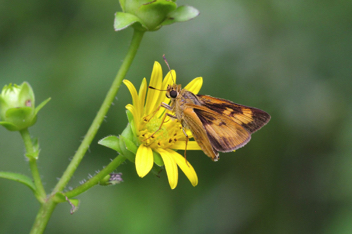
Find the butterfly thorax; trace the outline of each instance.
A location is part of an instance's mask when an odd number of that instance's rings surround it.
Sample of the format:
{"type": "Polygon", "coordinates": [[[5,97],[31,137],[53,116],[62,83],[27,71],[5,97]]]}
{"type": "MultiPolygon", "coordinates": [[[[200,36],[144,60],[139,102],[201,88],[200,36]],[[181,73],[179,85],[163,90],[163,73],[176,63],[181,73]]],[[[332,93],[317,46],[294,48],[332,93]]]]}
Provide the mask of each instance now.
{"type": "Polygon", "coordinates": [[[173,84],[175,85],[169,85],[167,89],[167,96],[171,101],[170,105],[178,120],[182,119],[183,115],[183,111],[187,104],[192,104],[201,105],[201,103],[199,99],[198,99],[196,95],[189,91],[181,88],[181,85],[173,84]]]}

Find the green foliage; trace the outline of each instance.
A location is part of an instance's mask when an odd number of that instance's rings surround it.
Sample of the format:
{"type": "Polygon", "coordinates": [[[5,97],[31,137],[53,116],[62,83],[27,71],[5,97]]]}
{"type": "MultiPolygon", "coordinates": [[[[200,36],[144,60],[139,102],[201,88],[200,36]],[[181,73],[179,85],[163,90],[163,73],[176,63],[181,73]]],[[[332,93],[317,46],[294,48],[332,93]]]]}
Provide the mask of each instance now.
{"type": "MultiPolygon", "coordinates": [[[[351,143],[352,138],[351,83],[351,1],[279,1],[201,1],[186,2],[199,8],[202,13],[196,20],[163,28],[155,34],[148,34],[127,76],[136,85],[146,76],[155,60],[161,62],[164,53],[172,69],[177,69],[177,82],[185,86],[193,77],[204,76],[204,84],[200,93],[228,99],[237,103],[258,107],[269,112],[273,118],[269,125],[253,136],[249,144],[235,153],[221,154],[219,162],[213,163],[201,152],[187,152],[187,159],[194,165],[201,182],[195,189],[181,176],[178,188],[170,192],[164,170],[159,174],[160,178],[150,175],[142,179],[135,175],[134,164],[127,161],[119,167],[125,182],[117,186],[98,187],[80,195],[81,207],[73,216],[69,214],[71,208],[67,203],[54,211],[54,219],[48,222],[48,233],[154,233],[158,230],[181,233],[349,233],[352,228],[350,220],[352,216],[351,143]],[[95,213],[105,213],[90,222],[95,213]],[[209,223],[209,214],[214,214],[209,223]]],[[[40,113],[37,124],[30,128],[32,136],[39,137],[41,152],[39,166],[45,186],[49,193],[63,172],[94,117],[123,58],[132,33],[132,28],[116,33],[111,26],[116,7],[116,1],[45,1],[27,2],[5,1],[0,24],[0,79],[2,84],[29,82],[34,89],[38,101],[50,96],[53,100],[40,113]]],[[[100,139],[111,134],[118,135],[126,126],[125,107],[131,96],[123,85],[119,94],[101,127],[68,187],[75,187],[90,174],[104,167],[117,153],[95,143],[100,139]]],[[[38,208],[29,188],[1,178],[0,208],[3,216],[0,220],[0,233],[28,233],[38,208]],[[18,216],[22,222],[18,226],[18,216]]],[[[0,128],[0,169],[30,175],[18,135],[0,128]]]]}
{"type": "Polygon", "coordinates": [[[9,172],[6,172],[0,171],[0,178],[3,178],[13,180],[21,183],[25,185],[31,189],[33,191],[35,191],[35,186],[32,180],[28,176],[21,174],[9,172]]]}

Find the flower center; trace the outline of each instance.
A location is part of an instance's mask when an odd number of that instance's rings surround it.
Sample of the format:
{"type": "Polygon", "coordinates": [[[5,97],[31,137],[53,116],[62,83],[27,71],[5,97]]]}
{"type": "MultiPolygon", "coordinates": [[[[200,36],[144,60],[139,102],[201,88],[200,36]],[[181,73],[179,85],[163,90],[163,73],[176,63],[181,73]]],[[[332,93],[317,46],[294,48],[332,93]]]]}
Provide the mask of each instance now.
{"type": "Polygon", "coordinates": [[[162,124],[162,118],[154,117],[148,120],[148,116],[144,116],[140,125],[140,131],[139,138],[140,142],[146,146],[153,148],[167,148],[171,147],[174,143],[184,136],[181,125],[177,120],[173,120],[169,118],[162,124]]]}

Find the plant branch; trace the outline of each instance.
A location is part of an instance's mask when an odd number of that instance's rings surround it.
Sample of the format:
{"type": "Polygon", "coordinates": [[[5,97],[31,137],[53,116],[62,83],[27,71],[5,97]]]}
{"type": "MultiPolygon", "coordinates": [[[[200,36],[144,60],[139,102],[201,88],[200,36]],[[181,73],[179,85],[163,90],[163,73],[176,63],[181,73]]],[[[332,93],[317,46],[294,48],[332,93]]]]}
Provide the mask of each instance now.
{"type": "MultiPolygon", "coordinates": [[[[144,32],[135,30],[132,39],[129,49],[125,58],[98,112],[82,142],[60,180],[58,182],[50,196],[41,207],[37,215],[31,231],[31,234],[43,233],[53,211],[58,203],[55,200],[56,194],[61,192],[65,187],[75,172],[89,147],[111,105],[131,64],[136,54],[144,34],[144,32]]],[[[97,183],[98,179],[109,170],[113,170],[124,161],[124,157],[119,156],[109,164],[106,170],[104,168],[104,173],[98,173],[98,176],[81,188],[70,193],[72,196],[81,192],[79,191],[84,191],[97,183]],[[115,168],[112,169],[113,165],[115,168]]]]}
{"type": "Polygon", "coordinates": [[[39,210],[34,223],[31,230],[30,234],[38,234],[43,233],[50,218],[57,204],[52,198],[51,196],[45,203],[41,205],[40,210],[39,210]]]}
{"type": "Polygon", "coordinates": [[[101,171],[90,179],[85,183],[74,189],[68,192],[64,193],[64,197],[65,196],[69,198],[72,198],[84,192],[90,188],[94,186],[100,182],[104,177],[112,172],[122,163],[127,159],[124,156],[120,155],[119,155],[112,161],[101,171]]]}
{"type": "Polygon", "coordinates": [[[32,140],[29,133],[28,128],[25,129],[20,131],[20,133],[24,142],[26,150],[26,155],[28,155],[30,168],[31,170],[35,186],[35,195],[39,201],[39,202],[43,203],[46,197],[46,195],[40,176],[37,165],[37,158],[33,157],[34,153],[35,154],[32,140]]]}
{"type": "Polygon", "coordinates": [[[117,93],[122,82],[135,56],[143,36],[144,32],[139,31],[135,30],[133,36],[128,52],[123,62],[103,103],[101,107],[91,125],[85,137],[69,165],[53,191],[53,194],[57,192],[61,192],[65,187],[73,175],[79,164],[83,158],[88,148],[97,132],[117,93]]]}

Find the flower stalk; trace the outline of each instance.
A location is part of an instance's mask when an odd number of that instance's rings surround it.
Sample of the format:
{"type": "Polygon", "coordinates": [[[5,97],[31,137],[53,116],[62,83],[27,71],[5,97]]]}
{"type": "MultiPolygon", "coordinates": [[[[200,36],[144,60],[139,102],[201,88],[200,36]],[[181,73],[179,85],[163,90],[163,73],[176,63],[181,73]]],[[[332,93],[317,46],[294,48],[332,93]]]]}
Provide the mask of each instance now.
{"type": "Polygon", "coordinates": [[[86,182],[78,187],[68,192],[64,193],[64,194],[67,198],[71,198],[75,197],[80,194],[84,192],[90,188],[96,185],[107,175],[114,171],[117,167],[127,159],[124,156],[120,155],[113,160],[101,171],[94,176],[86,182]]]}
{"type": "Polygon", "coordinates": [[[55,208],[58,203],[53,200],[51,196],[44,204],[42,204],[38,212],[34,223],[31,230],[30,234],[38,234],[43,233],[50,218],[55,208]]]}
{"type": "MultiPolygon", "coordinates": [[[[28,157],[29,159],[29,163],[33,178],[35,186],[35,195],[39,202],[43,203],[46,197],[46,193],[43,186],[38,169],[37,164],[37,159],[34,157],[28,157]]],[[[33,145],[32,140],[30,136],[29,130],[27,128],[22,130],[21,129],[20,133],[24,142],[26,150],[26,155],[31,155],[35,154],[33,145]]]]}

